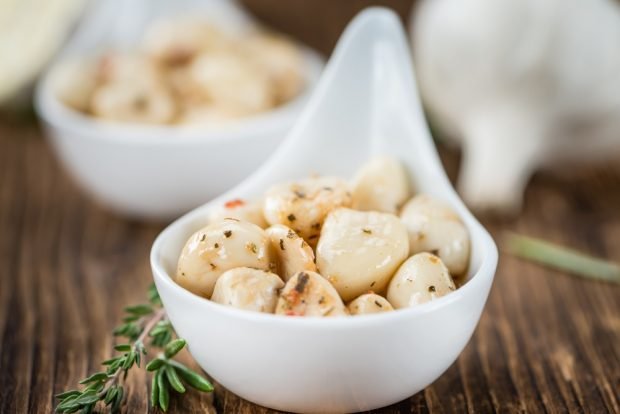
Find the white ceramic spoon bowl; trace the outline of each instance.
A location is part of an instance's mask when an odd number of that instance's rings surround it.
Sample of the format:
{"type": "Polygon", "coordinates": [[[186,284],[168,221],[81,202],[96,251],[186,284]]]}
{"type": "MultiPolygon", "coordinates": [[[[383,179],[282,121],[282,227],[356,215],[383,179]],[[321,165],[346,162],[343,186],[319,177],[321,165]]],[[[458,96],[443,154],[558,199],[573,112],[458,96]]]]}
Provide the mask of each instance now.
{"type": "Polygon", "coordinates": [[[185,338],[196,361],[216,380],[229,390],[252,402],[277,409],[298,412],[351,412],[371,409],[395,403],[423,389],[443,373],[457,357],[468,341],[479,319],[493,279],[497,262],[497,251],[492,239],[459,200],[446,177],[433,145],[420,105],[404,32],[397,17],[391,11],[373,8],[362,13],[349,25],[302,116],[279,150],[252,176],[224,196],[189,213],[164,230],[154,244],[151,255],[154,278],[168,315],[179,336],[185,338]],[[178,256],[188,236],[206,224],[207,210],[231,198],[252,198],[262,193],[272,184],[318,172],[349,177],[364,162],[376,152],[398,157],[406,166],[416,189],[446,200],[459,212],[471,234],[472,252],[469,280],[458,290],[434,301],[412,308],[384,314],[342,318],[295,318],[248,312],[216,304],[186,291],[173,281],[178,256]]]}

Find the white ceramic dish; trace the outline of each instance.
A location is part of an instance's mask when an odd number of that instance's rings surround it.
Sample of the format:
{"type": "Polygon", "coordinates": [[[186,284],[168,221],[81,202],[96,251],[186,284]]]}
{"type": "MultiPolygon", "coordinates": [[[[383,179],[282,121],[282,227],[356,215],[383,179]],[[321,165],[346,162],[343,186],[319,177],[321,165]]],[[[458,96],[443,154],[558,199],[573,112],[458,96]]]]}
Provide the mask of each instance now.
{"type": "Polygon", "coordinates": [[[54,66],[38,86],[36,97],[37,112],[44,122],[51,143],[61,161],[80,186],[103,204],[125,215],[149,219],[162,219],[173,218],[209,200],[234,186],[256,169],[279,145],[298,117],[322,69],[322,60],[315,52],[304,50],[304,68],[307,87],[301,95],[277,109],[221,127],[212,129],[169,126],[146,126],[104,122],[80,113],[64,105],[54,93],[55,79],[58,73],[58,65],[54,66]]]}
{"type": "Polygon", "coordinates": [[[178,334],[188,341],[190,351],[200,366],[229,390],[252,402],[277,409],[298,412],[349,412],[373,409],[400,401],[423,389],[438,377],[453,363],[468,341],[478,321],[492,283],[497,263],[497,250],[490,236],[467,210],[450,185],[436,153],[420,105],[404,31],[396,15],[384,9],[373,8],[362,13],[352,22],[340,41],[305,111],[279,150],[253,175],[232,191],[182,217],[162,232],[152,247],[151,262],[155,281],[168,315],[178,334]],[[257,196],[272,184],[317,172],[350,177],[355,170],[374,153],[385,153],[401,159],[410,172],[415,188],[446,200],[459,212],[470,232],[472,244],[471,264],[467,283],[453,293],[417,307],[384,314],[339,318],[295,318],[248,312],[216,304],[186,291],[173,281],[178,256],[189,235],[206,224],[207,210],[229,198],[257,196]]]}

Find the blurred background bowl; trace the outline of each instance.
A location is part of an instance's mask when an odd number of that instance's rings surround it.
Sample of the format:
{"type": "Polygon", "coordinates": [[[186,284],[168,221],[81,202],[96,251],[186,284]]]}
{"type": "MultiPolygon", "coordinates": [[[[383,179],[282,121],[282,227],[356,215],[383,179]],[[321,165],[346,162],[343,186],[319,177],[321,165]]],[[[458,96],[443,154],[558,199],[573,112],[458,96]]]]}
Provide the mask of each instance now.
{"type": "Polygon", "coordinates": [[[126,216],[151,220],[165,220],[180,215],[229,189],[255,170],[279,144],[298,116],[323,67],[323,59],[310,49],[303,48],[303,75],[306,81],[306,87],[299,96],[273,110],[216,127],[204,127],[154,126],[105,122],[72,109],[61,102],[56,93],[62,62],[55,64],[41,80],[36,90],[35,107],[44,124],[50,142],[65,168],[80,186],[102,204],[126,216]]]}

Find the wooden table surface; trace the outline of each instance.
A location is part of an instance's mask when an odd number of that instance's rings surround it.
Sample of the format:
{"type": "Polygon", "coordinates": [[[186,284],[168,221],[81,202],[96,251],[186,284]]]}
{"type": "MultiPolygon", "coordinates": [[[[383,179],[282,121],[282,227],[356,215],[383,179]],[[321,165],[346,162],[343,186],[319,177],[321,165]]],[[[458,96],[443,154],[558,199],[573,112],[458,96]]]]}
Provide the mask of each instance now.
{"type": "MultiPolygon", "coordinates": [[[[99,207],[76,188],[54,159],[35,122],[0,120],[0,413],[47,413],[54,409],[53,395],[71,387],[111,354],[113,339],[109,333],[121,318],[123,305],[141,302],[151,278],[148,260],[150,245],[164,225],[125,220],[99,207]]],[[[620,412],[620,286],[582,280],[501,254],[495,283],[476,332],[458,360],[431,386],[408,399],[375,413],[411,413],[562,412],[589,413],[620,412]]],[[[501,235],[508,230],[545,238],[620,262],[620,167],[606,166],[566,176],[548,173],[538,174],[527,192],[524,213],[513,221],[482,220],[502,246],[501,235]]],[[[269,23],[290,32],[327,54],[345,23],[359,9],[377,1],[359,0],[335,2],[331,0],[242,0],[269,23]]],[[[213,396],[195,393],[172,399],[170,413],[268,413],[273,412],[244,401],[218,386],[213,396]]],[[[146,377],[135,373],[128,378],[130,392],[124,404],[125,412],[148,412],[146,377]]],[[[458,163],[457,155],[443,151],[445,164],[453,177],[458,163]]],[[[411,4],[409,0],[384,0],[405,16],[411,4]]]]}
{"type": "MultiPolygon", "coordinates": [[[[118,323],[124,305],[142,301],[151,279],[147,256],[153,239],[164,226],[124,220],[97,206],[82,194],[59,167],[35,123],[2,120],[0,130],[0,413],[50,413],[54,403],[52,395],[72,386],[111,354],[113,339],[108,333],[118,323]]],[[[406,400],[376,413],[547,412],[620,412],[620,286],[582,280],[526,263],[502,254],[494,286],[476,332],[459,359],[430,387],[406,400]]],[[[539,236],[620,261],[620,170],[605,167],[570,177],[548,174],[537,175],[527,193],[525,210],[519,219],[503,222],[483,220],[498,240],[506,229],[539,236]]],[[[218,387],[213,397],[192,392],[182,399],[173,398],[170,412],[267,413],[272,411],[253,405],[218,387]]],[[[142,374],[129,376],[130,391],[125,404],[126,412],[147,412],[147,382],[142,374]]],[[[458,158],[452,154],[443,157],[450,171],[454,171],[458,158]]]]}

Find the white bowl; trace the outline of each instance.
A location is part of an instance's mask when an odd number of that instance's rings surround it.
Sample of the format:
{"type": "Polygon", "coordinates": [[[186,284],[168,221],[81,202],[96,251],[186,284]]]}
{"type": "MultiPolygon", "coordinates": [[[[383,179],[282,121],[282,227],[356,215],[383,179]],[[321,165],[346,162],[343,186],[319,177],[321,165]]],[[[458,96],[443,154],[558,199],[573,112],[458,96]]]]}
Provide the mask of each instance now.
{"type": "Polygon", "coordinates": [[[68,107],[57,98],[55,88],[62,62],[53,66],[38,84],[35,103],[38,114],[45,124],[49,139],[56,153],[68,171],[82,188],[103,204],[120,213],[138,218],[155,219],[173,218],[215,197],[239,182],[257,168],[278,146],[296,120],[321,72],[324,61],[314,52],[304,48],[304,75],[307,86],[303,93],[291,101],[271,111],[217,128],[137,125],[105,122],[78,112],[68,107]]]}
{"type": "Polygon", "coordinates": [[[193,211],[170,225],[156,240],[151,251],[151,263],[155,282],[170,320],[179,336],[186,339],[191,353],[202,368],[227,389],[252,402],[277,409],[298,412],[349,412],[373,409],[400,401],[423,389],[442,374],[462,351],[475,329],[492,283],[497,263],[497,250],[491,237],[467,210],[450,185],[435,150],[420,106],[404,32],[396,15],[384,9],[370,9],[357,17],[344,34],[302,116],[278,151],[255,173],[227,194],[193,211]],[[176,284],[173,279],[179,254],[187,238],[206,223],[209,209],[229,198],[252,198],[274,183],[305,176],[312,172],[348,177],[374,153],[384,153],[399,158],[409,170],[414,188],[445,200],[459,213],[470,233],[472,250],[468,280],[463,286],[448,295],[415,307],[382,314],[336,318],[297,318],[250,312],[220,305],[193,294],[176,284]]]}

